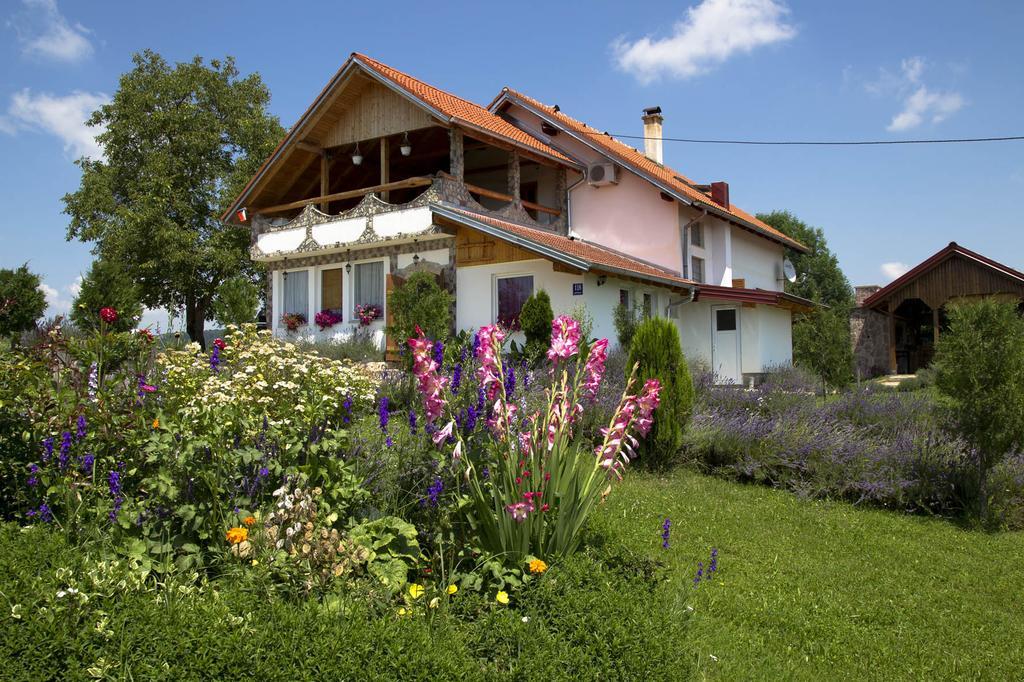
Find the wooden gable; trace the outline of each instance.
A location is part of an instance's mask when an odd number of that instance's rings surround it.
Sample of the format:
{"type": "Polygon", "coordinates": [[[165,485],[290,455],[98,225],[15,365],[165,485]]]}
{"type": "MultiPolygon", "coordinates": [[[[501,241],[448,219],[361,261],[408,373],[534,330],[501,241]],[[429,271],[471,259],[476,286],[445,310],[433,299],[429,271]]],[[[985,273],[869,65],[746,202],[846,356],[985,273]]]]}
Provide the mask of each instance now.
{"type": "Polygon", "coordinates": [[[328,148],[352,144],[358,141],[373,139],[430,126],[436,123],[426,109],[415,104],[393,90],[360,74],[349,87],[332,104],[332,111],[321,119],[310,133],[309,138],[318,141],[320,146],[328,148]]]}
{"type": "Polygon", "coordinates": [[[886,294],[885,298],[893,309],[905,300],[917,298],[933,309],[939,308],[951,299],[959,298],[1006,294],[1024,298],[1024,284],[1017,280],[981,263],[954,252],[951,256],[934,265],[924,272],[886,294]]]}

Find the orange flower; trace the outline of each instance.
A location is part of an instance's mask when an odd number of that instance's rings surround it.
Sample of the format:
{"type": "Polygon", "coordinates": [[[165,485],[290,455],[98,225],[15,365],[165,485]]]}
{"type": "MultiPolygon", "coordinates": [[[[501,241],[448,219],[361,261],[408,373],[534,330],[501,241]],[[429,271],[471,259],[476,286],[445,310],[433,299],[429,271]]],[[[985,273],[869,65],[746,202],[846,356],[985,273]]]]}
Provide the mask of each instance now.
{"type": "Polygon", "coordinates": [[[160,426],[160,422],[158,418],[155,418],[152,423],[152,427],[154,430],[159,428],[160,426]]]}
{"type": "Polygon", "coordinates": [[[233,527],[226,532],[226,539],[230,544],[237,545],[247,540],[248,536],[248,529],[241,527],[233,527]]]}
{"type": "Polygon", "coordinates": [[[243,524],[248,527],[252,527],[256,523],[256,519],[253,515],[249,515],[243,519],[243,524]]]}
{"type": "Polygon", "coordinates": [[[530,573],[535,574],[540,574],[544,572],[548,569],[548,565],[543,560],[535,559],[530,561],[528,566],[530,573]]]}

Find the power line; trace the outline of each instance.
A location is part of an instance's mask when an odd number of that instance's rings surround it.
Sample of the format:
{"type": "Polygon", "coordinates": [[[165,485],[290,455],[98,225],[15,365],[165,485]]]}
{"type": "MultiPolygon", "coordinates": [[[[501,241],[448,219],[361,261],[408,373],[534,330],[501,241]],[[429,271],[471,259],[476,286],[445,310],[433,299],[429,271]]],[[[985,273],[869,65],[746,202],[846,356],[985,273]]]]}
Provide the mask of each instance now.
{"type": "MultiPolygon", "coordinates": [[[[770,141],[748,140],[697,139],[664,137],[660,139],[664,141],[704,144],[758,145],[781,146],[865,146],[888,145],[932,144],[995,142],[1014,141],[1024,140],[1024,135],[1014,136],[967,138],[927,139],[893,140],[835,141],[770,141]]],[[[641,140],[652,139],[659,139],[635,135],[619,135],[587,131],[592,135],[609,135],[616,138],[641,140]]]]}

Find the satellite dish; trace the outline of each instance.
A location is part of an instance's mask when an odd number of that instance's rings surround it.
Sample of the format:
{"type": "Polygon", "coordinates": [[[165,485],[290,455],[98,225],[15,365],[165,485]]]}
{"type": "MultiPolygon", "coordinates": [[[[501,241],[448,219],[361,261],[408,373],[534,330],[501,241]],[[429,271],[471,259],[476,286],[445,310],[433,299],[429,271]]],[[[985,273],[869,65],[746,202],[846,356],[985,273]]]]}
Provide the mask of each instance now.
{"type": "Polygon", "coordinates": [[[793,283],[797,281],[797,272],[793,263],[786,257],[783,262],[783,273],[784,277],[788,282],[793,283]]]}

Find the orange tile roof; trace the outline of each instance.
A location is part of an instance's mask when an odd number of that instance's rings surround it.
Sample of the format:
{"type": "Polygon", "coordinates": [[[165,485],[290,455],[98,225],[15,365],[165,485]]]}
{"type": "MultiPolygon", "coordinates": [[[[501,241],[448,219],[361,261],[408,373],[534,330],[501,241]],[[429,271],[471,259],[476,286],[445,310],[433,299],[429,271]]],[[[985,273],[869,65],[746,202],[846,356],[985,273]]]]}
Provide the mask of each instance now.
{"type": "Polygon", "coordinates": [[[731,206],[727,209],[712,201],[708,195],[693,187],[693,182],[674,169],[654,162],[638,150],[621,142],[613,137],[567,115],[551,106],[544,104],[529,96],[506,87],[503,92],[557,120],[567,128],[593,143],[611,156],[670,187],[700,204],[722,211],[768,237],[799,250],[806,251],[806,246],[735,206],[731,206]]]}
{"type": "Polygon", "coordinates": [[[411,95],[452,119],[457,123],[461,121],[472,127],[553,158],[573,166],[578,165],[560,152],[479,105],[434,87],[363,54],[353,53],[352,57],[361,64],[387,79],[411,95]]]}
{"type": "Polygon", "coordinates": [[[512,234],[589,264],[591,268],[598,270],[605,268],[630,274],[641,278],[659,280],[664,284],[686,287],[696,286],[695,282],[680,276],[671,270],[657,266],[596,244],[578,239],[571,239],[560,234],[515,223],[486,214],[447,204],[435,204],[433,206],[512,234]]]}

